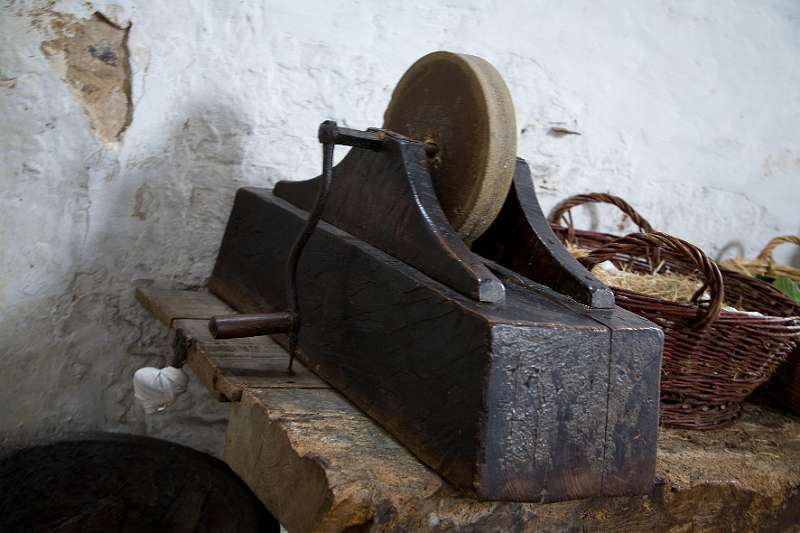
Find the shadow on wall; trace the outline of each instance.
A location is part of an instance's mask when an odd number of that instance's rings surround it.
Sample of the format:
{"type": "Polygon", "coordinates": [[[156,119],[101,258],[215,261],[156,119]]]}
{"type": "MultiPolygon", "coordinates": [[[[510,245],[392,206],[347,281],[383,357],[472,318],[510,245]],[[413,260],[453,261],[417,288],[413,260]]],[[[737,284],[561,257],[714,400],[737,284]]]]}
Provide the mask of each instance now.
{"type": "MultiPolygon", "coordinates": [[[[143,311],[133,298],[134,285],[159,285],[171,288],[191,288],[204,286],[213,266],[236,189],[242,185],[247,139],[253,132],[245,118],[234,110],[212,102],[197,102],[187,105],[185,119],[177,121],[160,154],[142,159],[124,169],[122,177],[125,189],[118,197],[112,212],[128,216],[130,234],[122,236],[123,240],[99,241],[95,256],[120,257],[122,262],[107,266],[115,279],[102,293],[117,294],[124,311],[120,310],[119,335],[125,336],[130,328],[143,333],[125,346],[117,361],[119,379],[112,384],[99,383],[104,405],[104,419],[133,426],[137,431],[200,448],[221,456],[228,406],[214,401],[202,385],[191,375],[189,390],[175,404],[162,413],[145,417],[142,428],[141,411],[131,411],[133,400],[131,379],[136,370],[144,366],[161,366],[169,348],[164,327],[143,311]]],[[[108,233],[115,232],[109,223],[108,233]]]]}
{"type": "Polygon", "coordinates": [[[176,288],[203,286],[210,273],[236,189],[242,185],[246,143],[252,130],[241,114],[207,101],[187,106],[185,117],[158,150],[135,154],[135,122],[120,150],[106,150],[91,165],[119,168],[119,160],[127,162],[113,175],[95,180],[86,190],[89,227],[71,279],[61,295],[49,301],[25,300],[14,309],[14,321],[0,316],[0,331],[13,332],[13,340],[0,349],[5,385],[0,401],[16,408],[0,410],[0,435],[43,435],[65,431],[98,430],[145,433],[221,455],[228,407],[213,401],[205,389],[192,378],[189,389],[168,411],[142,420],[133,408],[132,375],[141,366],[161,366],[167,347],[165,328],[144,312],[134,300],[134,283],[151,285],[157,282],[176,288]]]}
{"type": "MultiPolygon", "coordinates": [[[[166,252],[172,257],[167,274],[172,275],[182,272],[188,284],[203,283],[208,274],[201,267],[206,267],[208,262],[213,261],[236,189],[243,184],[243,168],[247,138],[252,135],[252,128],[241,116],[229,109],[207,104],[193,105],[172,132],[161,154],[140,159],[127,168],[123,177],[128,188],[121,196],[118,212],[125,212],[134,217],[133,228],[141,232],[137,239],[153,244],[158,251],[153,255],[147,247],[139,248],[140,261],[147,258],[150,264],[156,266],[164,262],[162,254],[166,252]]],[[[144,271],[154,267],[141,266],[144,271]]]]}
{"type": "Polygon", "coordinates": [[[738,240],[733,240],[722,246],[714,259],[719,262],[729,259],[742,257],[746,256],[744,243],[738,240]]]}

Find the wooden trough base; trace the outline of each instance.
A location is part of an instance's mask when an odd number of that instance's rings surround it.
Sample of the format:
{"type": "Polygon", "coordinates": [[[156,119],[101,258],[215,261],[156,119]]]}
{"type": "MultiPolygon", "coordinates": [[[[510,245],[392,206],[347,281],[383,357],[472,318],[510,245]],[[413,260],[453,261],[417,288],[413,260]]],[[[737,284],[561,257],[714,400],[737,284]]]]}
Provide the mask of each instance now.
{"type": "Polygon", "coordinates": [[[137,289],[137,297],[144,307],[170,328],[175,357],[183,357],[217,400],[233,402],[226,439],[225,460],[290,532],[321,531],[538,531],[720,531],[800,531],[800,420],[759,406],[747,404],[743,420],[732,428],[708,433],[666,429],[660,431],[657,470],[659,481],[650,496],[591,499],[548,504],[481,502],[453,490],[365,415],[296,361],[296,375],[285,374],[288,356],[270,337],[216,341],[207,332],[208,317],[234,312],[210,293],[148,289],[137,289]]]}

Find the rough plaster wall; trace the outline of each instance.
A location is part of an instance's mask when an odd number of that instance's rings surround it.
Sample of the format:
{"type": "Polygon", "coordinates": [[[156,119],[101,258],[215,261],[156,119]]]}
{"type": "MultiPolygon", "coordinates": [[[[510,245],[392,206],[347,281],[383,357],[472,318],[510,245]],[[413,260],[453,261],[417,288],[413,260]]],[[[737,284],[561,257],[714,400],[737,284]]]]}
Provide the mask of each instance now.
{"type": "MultiPolygon", "coordinates": [[[[177,0],[169,2],[120,1],[110,2],[4,2],[0,22],[0,111],[2,151],[0,182],[0,436],[95,428],[152,433],[220,453],[227,406],[213,403],[196,383],[169,413],[142,421],[132,409],[131,375],[137,367],[158,363],[166,350],[163,328],[145,315],[133,300],[132,286],[154,279],[171,286],[202,286],[209,274],[235,188],[315,175],[321,163],[315,128],[329,117],[352,127],[377,126],[395,81],[416,58],[432,50],[447,49],[478,54],[493,62],[505,77],[515,98],[520,134],[519,153],[531,163],[545,209],[567,195],[592,190],[613,191],[631,200],[657,227],[695,241],[715,253],[726,243],[741,243],[748,255],[772,235],[800,231],[797,207],[800,193],[800,4],[794,0],[693,2],[502,1],[422,2],[224,2],[177,0]],[[104,93],[117,101],[88,103],[58,46],[60,38],[79,45],[71,64],[103,68],[104,52],[87,57],[88,46],[68,24],[78,22],[90,32],[92,21],[104,20],[126,36],[104,28],[110,48],[129,52],[130,72],[104,93]],[[124,99],[124,83],[128,82],[132,115],[121,118],[124,99]],[[551,135],[551,127],[565,127],[582,135],[551,135]]],[[[622,220],[612,209],[594,211],[611,230],[622,220]]]]}

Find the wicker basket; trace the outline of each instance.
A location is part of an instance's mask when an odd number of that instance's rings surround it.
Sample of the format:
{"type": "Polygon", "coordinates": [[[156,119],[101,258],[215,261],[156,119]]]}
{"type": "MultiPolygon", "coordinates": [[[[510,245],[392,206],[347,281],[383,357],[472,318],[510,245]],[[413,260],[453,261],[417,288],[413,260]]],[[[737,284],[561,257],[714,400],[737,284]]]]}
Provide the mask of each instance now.
{"type": "Polygon", "coordinates": [[[739,258],[723,262],[721,265],[727,268],[752,277],[757,275],[761,275],[773,277],[786,277],[798,282],[800,282],[800,268],[775,263],[772,254],[777,247],[783,244],[790,243],[800,246],[800,236],[792,236],[790,235],[777,237],[771,240],[758,255],[755,259],[751,260],[739,258]]]}
{"type": "Polygon", "coordinates": [[[605,203],[616,206],[636,224],[641,232],[648,233],[653,231],[651,224],[623,199],[614,195],[603,193],[589,193],[570,197],[556,205],[550,213],[548,218],[552,228],[563,241],[572,243],[582,248],[590,250],[607,243],[618,236],[600,232],[574,229],[571,213],[573,207],[589,203],[605,203]],[[563,220],[564,225],[560,225],[563,220]]]}
{"type": "Polygon", "coordinates": [[[665,344],[661,378],[661,424],[668,426],[705,430],[725,427],[736,421],[741,414],[741,403],[760,385],[767,380],[800,339],[800,319],[793,317],[755,316],[722,310],[725,294],[723,278],[716,264],[694,245],[663,233],[634,233],[608,242],[578,260],[589,269],[607,260],[632,266],[637,270],[644,270],[643,265],[652,264],[656,253],[663,268],[695,277],[703,286],[695,293],[692,304],[678,303],[651,297],[623,289],[613,288],[618,305],[649,319],[664,329],[665,344]],[[708,290],[711,300],[701,301],[700,297],[708,290]]]}
{"type": "MultiPolygon", "coordinates": [[[[739,260],[723,263],[720,267],[728,303],[739,309],[786,317],[800,316],[800,306],[790,298],[765,281],[755,278],[752,274],[783,275],[800,281],[800,271],[791,267],[776,264],[771,256],[776,247],[785,243],[800,244],[800,237],[786,236],[771,240],[754,261],[739,260]]],[[[553,230],[563,241],[588,250],[593,250],[615,240],[617,236],[600,232],[574,229],[570,212],[573,207],[589,203],[606,203],[618,207],[644,232],[653,232],[652,225],[622,198],[604,193],[588,193],[567,198],[554,207],[549,216],[553,230]]],[[[762,389],[774,400],[795,413],[800,415],[800,343],[762,389]]],[[[696,267],[681,256],[665,251],[663,259],[667,260],[672,271],[689,275],[696,267]]],[[[628,269],[647,271],[648,263],[638,258],[628,258],[628,269]]]]}
{"type": "MultiPolygon", "coordinates": [[[[772,239],[754,260],[738,259],[726,261],[722,263],[731,295],[730,299],[736,304],[759,311],[787,316],[800,315],[800,304],[765,282],[752,277],[757,274],[774,277],[787,277],[800,283],[800,269],[785,265],[776,264],[771,254],[777,246],[786,243],[800,244],[800,236],[783,236],[772,239]]],[[[769,397],[800,416],[800,344],[794,351],[778,369],[763,390],[769,397]]]]}

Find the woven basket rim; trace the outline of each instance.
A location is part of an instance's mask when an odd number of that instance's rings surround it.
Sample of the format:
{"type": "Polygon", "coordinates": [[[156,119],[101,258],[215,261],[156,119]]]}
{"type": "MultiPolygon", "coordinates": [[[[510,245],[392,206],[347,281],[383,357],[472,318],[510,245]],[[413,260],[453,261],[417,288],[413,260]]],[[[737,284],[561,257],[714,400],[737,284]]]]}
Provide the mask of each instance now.
{"type": "MultiPolygon", "coordinates": [[[[800,325],[800,315],[785,316],[777,315],[769,315],[761,313],[762,316],[753,315],[740,311],[738,312],[721,309],[716,322],[721,322],[726,323],[730,322],[743,324],[769,322],[784,324],[783,323],[795,321],[800,325]]],[[[641,301],[652,302],[653,304],[668,305],[680,309],[685,309],[687,318],[692,313],[696,314],[698,310],[702,310],[702,305],[667,300],[622,288],[610,287],[615,293],[634,295],[637,300],[641,301]]]]}
{"type": "MultiPolygon", "coordinates": [[[[800,316],[785,316],[762,314],[763,316],[753,315],[742,312],[729,311],[721,309],[710,325],[723,325],[733,327],[740,325],[754,327],[776,325],[794,330],[800,335],[800,316]]],[[[630,300],[634,300],[641,304],[664,308],[662,312],[671,314],[675,318],[684,318],[690,320],[697,317],[699,313],[707,312],[707,307],[700,303],[688,303],[678,302],[648,295],[627,289],[615,287],[610,287],[616,295],[630,300]]],[[[633,257],[625,252],[613,256],[620,261],[633,257]]],[[[620,242],[628,238],[643,234],[634,233],[609,242],[620,242]]],[[[765,282],[761,282],[766,286],[784,296],[784,295],[765,282]]],[[[688,275],[698,280],[699,275],[688,275]]]]}
{"type": "MultiPolygon", "coordinates": [[[[795,306],[797,314],[789,316],[800,318],[800,305],[788,296],[767,282],[727,267],[725,262],[721,263],[714,261],[724,276],[734,275],[747,276],[747,283],[769,293],[771,297],[781,299],[785,304],[795,306]]],[[[582,236],[610,241],[619,238],[619,236],[603,232],[593,230],[571,229],[567,227],[556,223],[551,222],[550,225],[557,233],[563,233],[568,243],[570,237],[582,236]]],[[[678,302],[673,302],[666,300],[662,300],[677,305],[692,305],[678,302]]],[[[781,318],[785,315],[769,315],[765,314],[765,317],[776,317],[781,318]]],[[[619,289],[615,287],[610,287],[615,291],[626,291],[626,289],[619,289]]],[[[722,310],[720,316],[724,313],[739,314],[728,311],[722,310]]],[[[637,292],[643,298],[653,298],[637,292]]]]}

